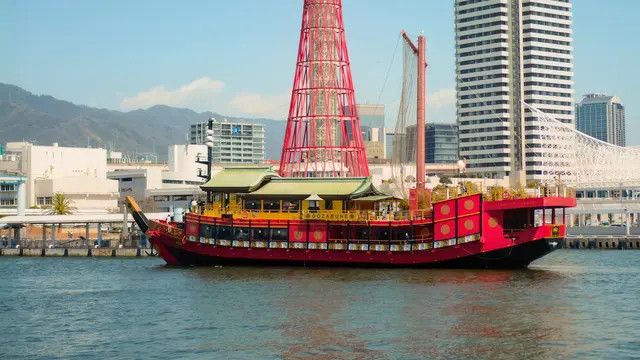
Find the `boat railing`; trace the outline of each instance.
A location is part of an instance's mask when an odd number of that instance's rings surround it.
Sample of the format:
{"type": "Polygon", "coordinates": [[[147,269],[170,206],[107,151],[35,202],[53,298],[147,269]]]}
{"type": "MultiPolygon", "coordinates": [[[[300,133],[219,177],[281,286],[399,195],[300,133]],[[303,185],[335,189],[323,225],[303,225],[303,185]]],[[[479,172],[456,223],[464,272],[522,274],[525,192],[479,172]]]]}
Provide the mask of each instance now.
{"type": "Polygon", "coordinates": [[[390,211],[346,210],[253,210],[229,207],[230,208],[212,207],[208,207],[206,216],[221,217],[224,215],[231,214],[236,218],[250,219],[279,220],[311,220],[334,221],[402,221],[423,220],[430,219],[432,214],[431,210],[426,210],[410,211],[406,210],[400,211],[390,211]]]}

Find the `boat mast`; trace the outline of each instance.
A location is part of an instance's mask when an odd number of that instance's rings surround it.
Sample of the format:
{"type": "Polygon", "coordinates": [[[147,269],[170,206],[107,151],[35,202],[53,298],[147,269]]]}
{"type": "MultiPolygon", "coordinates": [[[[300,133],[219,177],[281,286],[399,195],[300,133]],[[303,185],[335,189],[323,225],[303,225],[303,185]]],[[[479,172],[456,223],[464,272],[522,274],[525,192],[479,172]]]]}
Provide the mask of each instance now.
{"type": "Polygon", "coordinates": [[[425,90],[426,78],[426,41],[424,35],[418,35],[418,46],[413,43],[406,32],[402,30],[402,36],[407,43],[412,49],[415,55],[418,56],[417,77],[417,102],[416,135],[416,187],[418,200],[421,196],[425,188],[425,156],[426,152],[425,143],[426,104],[426,94],[425,90]]]}

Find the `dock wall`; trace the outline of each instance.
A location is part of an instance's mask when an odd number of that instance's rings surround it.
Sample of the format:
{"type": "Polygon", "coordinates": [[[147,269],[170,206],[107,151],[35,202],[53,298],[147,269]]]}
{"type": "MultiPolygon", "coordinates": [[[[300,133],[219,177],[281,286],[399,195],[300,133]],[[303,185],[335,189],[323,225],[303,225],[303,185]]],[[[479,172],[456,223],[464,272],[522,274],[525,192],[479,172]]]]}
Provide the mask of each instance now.
{"type": "Polygon", "coordinates": [[[152,255],[151,249],[135,248],[50,248],[43,249],[39,248],[0,248],[0,256],[14,256],[37,257],[141,257],[156,256],[155,251],[152,255]]]}

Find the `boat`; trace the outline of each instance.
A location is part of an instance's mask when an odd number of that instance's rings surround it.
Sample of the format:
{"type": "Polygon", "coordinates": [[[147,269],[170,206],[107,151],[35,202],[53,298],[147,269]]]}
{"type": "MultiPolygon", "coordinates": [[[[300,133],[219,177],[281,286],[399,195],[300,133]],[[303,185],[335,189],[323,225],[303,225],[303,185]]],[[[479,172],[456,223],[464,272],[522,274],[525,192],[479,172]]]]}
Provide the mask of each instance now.
{"type": "MultiPolygon", "coordinates": [[[[413,44],[406,33],[402,34],[416,64],[417,74],[417,101],[408,101],[416,106],[415,185],[406,196],[380,191],[372,182],[364,150],[345,43],[340,0],[305,0],[301,37],[289,115],[278,172],[271,165],[229,166],[212,176],[212,119],[209,120],[206,143],[209,147],[207,180],[201,187],[206,194],[206,202],[193,204],[183,218],[181,213],[171,219],[149,221],[133,198],[126,197],[127,207],[160,256],[170,265],[285,265],[318,266],[469,268],[522,268],[560,246],[566,234],[565,209],[576,205],[573,197],[524,195],[485,198],[484,194],[470,190],[432,202],[425,184],[424,137],[425,109],[425,36],[418,37],[418,45],[413,44]]],[[[404,178],[395,183],[405,183],[404,178]]]]}
{"type": "Polygon", "coordinates": [[[182,221],[147,220],[133,198],[126,198],[129,209],[159,255],[170,265],[291,265],[314,266],[475,268],[524,268],[534,260],[558,248],[566,234],[565,209],[575,206],[575,198],[550,196],[486,201],[481,194],[468,194],[437,202],[428,210],[402,210],[402,200],[380,193],[372,184],[370,178],[305,179],[280,177],[269,167],[227,167],[202,186],[211,202],[191,208],[182,221]]]}

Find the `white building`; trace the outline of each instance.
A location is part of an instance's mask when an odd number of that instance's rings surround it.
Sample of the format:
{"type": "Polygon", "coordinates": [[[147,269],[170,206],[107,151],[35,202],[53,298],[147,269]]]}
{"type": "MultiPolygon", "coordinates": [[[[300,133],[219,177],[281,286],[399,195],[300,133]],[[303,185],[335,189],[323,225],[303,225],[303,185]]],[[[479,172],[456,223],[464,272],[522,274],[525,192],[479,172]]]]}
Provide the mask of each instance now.
{"type": "MultiPolygon", "coordinates": [[[[233,122],[225,120],[215,120],[213,123],[213,164],[226,163],[260,163],[264,161],[265,157],[265,131],[263,125],[255,123],[233,122]]],[[[207,122],[196,123],[191,125],[190,138],[190,144],[204,144],[206,138],[207,122]]]]}
{"type": "Polygon", "coordinates": [[[107,166],[107,153],[105,149],[91,148],[59,147],[56,142],[50,146],[37,145],[26,142],[11,142],[6,144],[6,153],[4,157],[11,159],[10,164],[4,164],[5,167],[12,167],[27,178],[26,183],[26,201],[28,206],[50,206],[54,193],[61,193],[68,199],[72,201],[72,205],[80,211],[85,210],[116,210],[118,196],[117,189],[117,183],[106,178],[107,166]]]}
{"type": "Polygon", "coordinates": [[[557,147],[541,137],[537,130],[537,117],[524,105],[523,101],[547,114],[572,126],[574,122],[573,90],[572,21],[572,6],[570,0],[455,0],[457,101],[460,147],[460,156],[468,161],[468,172],[492,178],[509,178],[512,186],[522,184],[527,180],[541,180],[546,174],[553,173],[562,174],[570,164],[560,156],[554,161],[545,160],[555,156],[549,156],[557,147]]]}
{"type": "MultiPolygon", "coordinates": [[[[168,149],[168,166],[159,166],[159,164],[112,164],[107,175],[109,179],[117,180],[120,199],[118,204],[122,205],[125,196],[132,196],[144,206],[154,211],[168,212],[177,207],[186,208],[193,198],[204,195],[199,186],[204,183],[204,178],[199,177],[198,174],[207,174],[207,165],[202,162],[206,162],[207,150],[206,145],[171,145],[168,149]]],[[[218,166],[211,169],[215,173],[221,170],[218,166]]]]}

